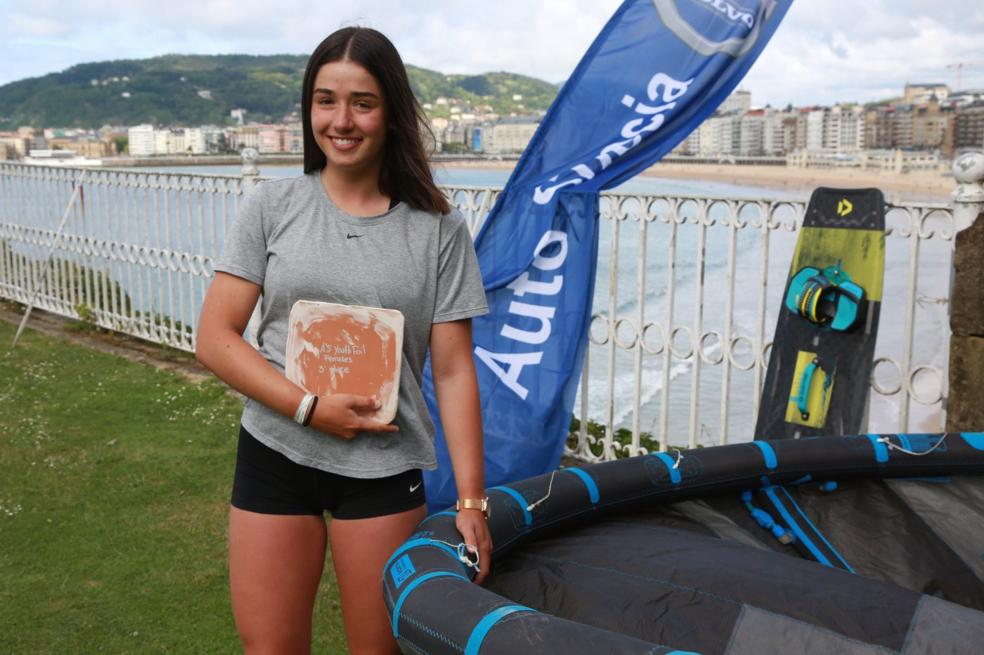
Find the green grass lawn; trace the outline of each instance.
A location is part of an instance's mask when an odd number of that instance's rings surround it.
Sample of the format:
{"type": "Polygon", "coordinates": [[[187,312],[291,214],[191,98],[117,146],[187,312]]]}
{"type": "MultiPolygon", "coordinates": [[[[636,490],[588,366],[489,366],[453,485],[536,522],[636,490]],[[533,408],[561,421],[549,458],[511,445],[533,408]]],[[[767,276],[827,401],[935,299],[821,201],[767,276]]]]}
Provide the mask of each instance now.
{"type": "MultiPolygon", "coordinates": [[[[227,512],[241,404],[213,381],[195,385],[173,374],[26,330],[14,352],[8,352],[15,328],[0,321],[0,653],[232,653],[241,651],[231,615],[226,564],[227,512]]],[[[345,652],[341,617],[329,561],[315,612],[315,653],[345,652]]]]}

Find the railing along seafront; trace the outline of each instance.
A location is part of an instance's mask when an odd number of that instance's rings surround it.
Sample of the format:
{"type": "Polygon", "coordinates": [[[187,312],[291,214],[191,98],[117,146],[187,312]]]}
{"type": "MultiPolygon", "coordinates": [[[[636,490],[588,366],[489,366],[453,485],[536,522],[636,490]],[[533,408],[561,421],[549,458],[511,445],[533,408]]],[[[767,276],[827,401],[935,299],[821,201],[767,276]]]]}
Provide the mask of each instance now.
{"type": "MultiPolygon", "coordinates": [[[[602,424],[604,434],[582,419],[568,442],[568,455],[591,461],[644,453],[647,449],[716,444],[751,436],[789,262],[806,202],[606,193],[602,195],[602,233],[589,352],[573,414],[602,424]]],[[[186,351],[194,351],[199,308],[225,236],[244,195],[261,179],[250,161],[240,176],[66,168],[0,163],[0,297],[186,351]]],[[[869,427],[879,432],[940,430],[947,392],[948,308],[954,234],[953,211],[949,205],[905,203],[888,207],[885,286],[876,364],[871,383],[869,427]]],[[[444,187],[475,233],[501,190],[490,188],[444,187]]]]}

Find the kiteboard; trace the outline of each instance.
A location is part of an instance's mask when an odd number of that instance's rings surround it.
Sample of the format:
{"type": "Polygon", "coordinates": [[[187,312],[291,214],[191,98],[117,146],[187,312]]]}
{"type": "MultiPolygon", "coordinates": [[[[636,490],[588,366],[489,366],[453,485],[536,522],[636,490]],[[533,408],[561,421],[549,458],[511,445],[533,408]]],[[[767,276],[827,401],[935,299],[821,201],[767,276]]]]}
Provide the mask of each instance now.
{"type": "Polygon", "coordinates": [[[871,374],[883,286],[885,237],[885,200],[879,189],[849,189],[817,188],[811,196],[797,242],[784,291],[754,433],[756,439],[798,438],[803,436],[855,434],[862,431],[871,374]]]}

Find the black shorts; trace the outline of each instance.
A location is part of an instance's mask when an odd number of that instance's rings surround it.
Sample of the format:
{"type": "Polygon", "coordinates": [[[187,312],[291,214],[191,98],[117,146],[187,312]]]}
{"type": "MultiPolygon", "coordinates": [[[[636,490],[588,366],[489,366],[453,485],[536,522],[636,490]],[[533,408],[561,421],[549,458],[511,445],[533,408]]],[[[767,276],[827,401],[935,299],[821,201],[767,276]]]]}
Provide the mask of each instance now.
{"type": "Polygon", "coordinates": [[[359,519],[395,514],[422,506],[425,501],[422,470],[414,469],[390,477],[363,479],[343,476],[295,463],[285,456],[256,440],[245,428],[241,426],[231,502],[234,507],[257,513],[285,515],[321,515],[327,510],[336,519],[359,519]]]}

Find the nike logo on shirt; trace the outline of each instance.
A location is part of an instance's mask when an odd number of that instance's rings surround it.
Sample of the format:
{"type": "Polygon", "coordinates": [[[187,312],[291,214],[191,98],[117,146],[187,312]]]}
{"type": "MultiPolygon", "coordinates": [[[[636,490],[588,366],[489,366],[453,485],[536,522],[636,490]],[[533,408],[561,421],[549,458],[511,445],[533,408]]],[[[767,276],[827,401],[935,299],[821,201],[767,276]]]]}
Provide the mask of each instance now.
{"type": "Polygon", "coordinates": [[[361,235],[347,234],[347,239],[360,238],[365,235],[361,235]]]}

